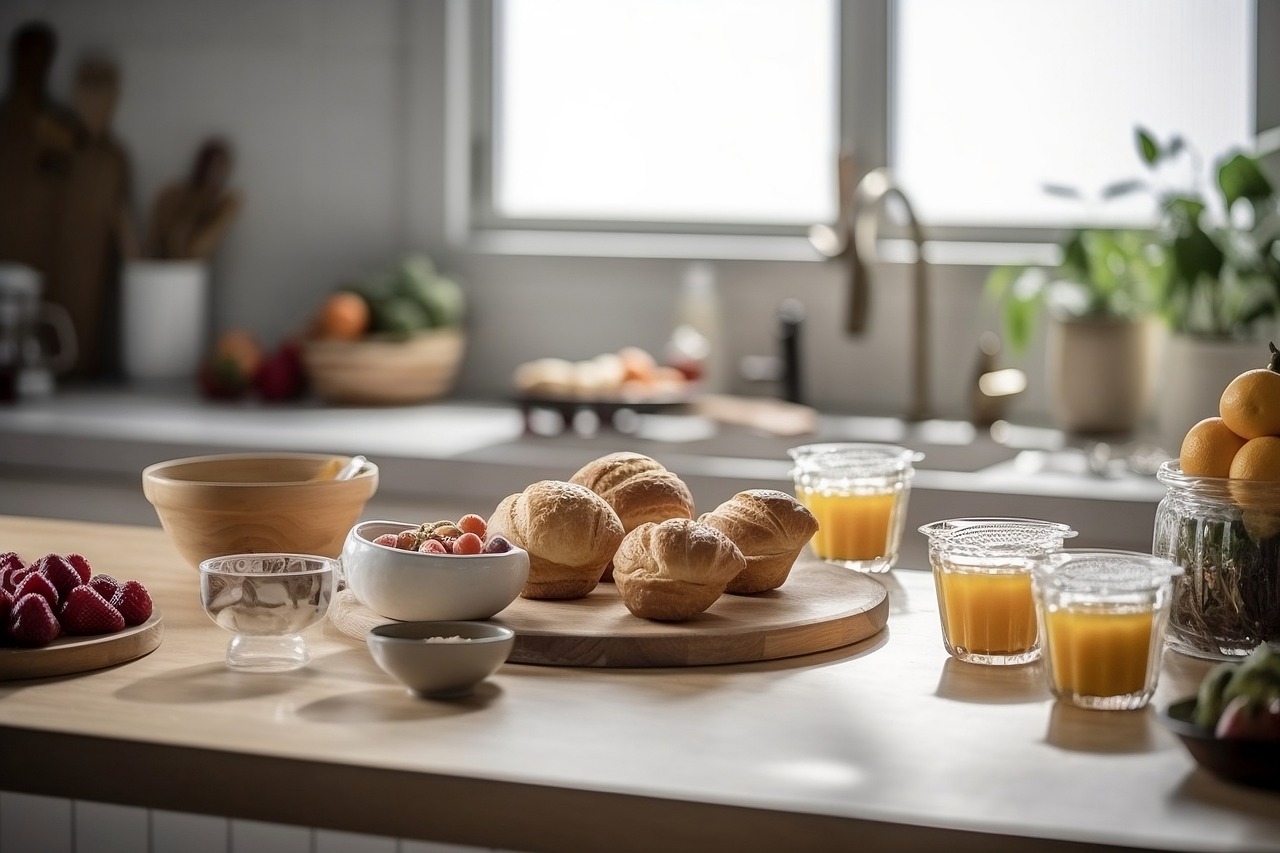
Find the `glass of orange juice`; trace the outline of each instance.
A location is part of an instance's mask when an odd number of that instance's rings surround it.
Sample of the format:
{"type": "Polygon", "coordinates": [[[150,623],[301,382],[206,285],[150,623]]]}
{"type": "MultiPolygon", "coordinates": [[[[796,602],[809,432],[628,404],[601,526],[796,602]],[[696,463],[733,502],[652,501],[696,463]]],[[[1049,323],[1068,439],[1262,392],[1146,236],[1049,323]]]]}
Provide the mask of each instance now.
{"type": "Polygon", "coordinates": [[[1065,540],[1077,534],[1069,526],[1055,522],[1020,518],[957,518],[930,523],[918,529],[929,538],[929,551],[941,620],[944,643],[949,654],[964,662],[995,665],[1012,665],[1032,662],[1040,657],[1041,647],[1031,575],[1033,560],[1060,548],[1065,540]]]}
{"type": "Polygon", "coordinates": [[[864,572],[887,572],[896,560],[906,517],[907,503],[914,471],[913,463],[923,459],[923,454],[896,445],[848,442],[812,444],[791,448],[788,452],[796,464],[792,472],[797,498],[818,520],[819,528],[810,542],[815,555],[826,561],[864,572]]]}
{"type": "Polygon", "coordinates": [[[1135,710],[1146,706],[1155,691],[1175,578],[1184,573],[1181,567],[1167,559],[1138,552],[1100,549],[1066,549],[1033,560],[1033,586],[1051,689],[1056,696],[1082,708],[1105,710],[1135,710]]]}

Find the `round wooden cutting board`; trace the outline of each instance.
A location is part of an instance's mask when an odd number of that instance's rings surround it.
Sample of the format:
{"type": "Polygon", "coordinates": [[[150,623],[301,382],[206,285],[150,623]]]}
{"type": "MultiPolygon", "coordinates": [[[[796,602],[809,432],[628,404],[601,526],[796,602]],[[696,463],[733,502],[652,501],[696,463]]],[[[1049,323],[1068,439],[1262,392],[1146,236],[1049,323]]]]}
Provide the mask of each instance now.
{"type": "MultiPolygon", "coordinates": [[[[634,617],[624,606],[613,583],[601,583],[587,598],[565,601],[538,601],[519,598],[491,620],[515,630],[517,637],[509,662],[566,666],[623,667],[687,666],[762,661],[834,649],[874,636],[886,625],[889,606],[887,589],[873,577],[818,561],[805,553],[794,567],[786,583],[777,590],[752,596],[723,595],[702,615],[681,623],[662,623],[634,617]]],[[[370,626],[391,621],[377,616],[357,601],[348,589],[336,595],[328,615],[340,631],[362,642],[370,626]]]]}
{"type": "Polygon", "coordinates": [[[159,646],[163,635],[162,616],[157,610],[146,622],[113,634],[87,637],[63,637],[46,646],[37,648],[0,648],[0,681],[67,675],[98,669],[137,659],[149,653],[159,646]]]}

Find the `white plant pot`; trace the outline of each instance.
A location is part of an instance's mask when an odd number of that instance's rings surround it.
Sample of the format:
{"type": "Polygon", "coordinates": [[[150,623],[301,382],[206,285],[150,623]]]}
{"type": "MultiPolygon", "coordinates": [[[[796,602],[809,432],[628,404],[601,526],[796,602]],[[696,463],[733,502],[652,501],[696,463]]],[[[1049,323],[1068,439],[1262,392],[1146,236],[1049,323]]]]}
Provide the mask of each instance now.
{"type": "Polygon", "coordinates": [[[1159,373],[1160,387],[1156,409],[1157,440],[1165,453],[1177,457],[1185,433],[1199,421],[1219,414],[1219,402],[1223,391],[1230,381],[1246,370],[1267,366],[1270,357],[1266,341],[1236,341],[1202,338],[1176,333],[1167,337],[1159,373]]]}
{"type": "Polygon", "coordinates": [[[1120,433],[1132,431],[1148,415],[1152,390],[1152,325],[1149,321],[1113,318],[1054,318],[1048,323],[1046,331],[1046,371],[1048,383],[1050,413],[1056,425],[1067,431],[1081,433],[1120,433]]]}

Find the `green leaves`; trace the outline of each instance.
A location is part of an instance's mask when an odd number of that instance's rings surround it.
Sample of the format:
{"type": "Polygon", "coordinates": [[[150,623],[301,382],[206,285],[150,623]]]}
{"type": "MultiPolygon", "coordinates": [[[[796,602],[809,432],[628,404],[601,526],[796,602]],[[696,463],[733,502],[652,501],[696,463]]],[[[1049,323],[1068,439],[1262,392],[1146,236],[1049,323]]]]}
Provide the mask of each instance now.
{"type": "Polygon", "coordinates": [[[1228,209],[1238,200],[1247,199],[1252,202],[1266,199],[1274,193],[1273,186],[1261,170],[1257,161],[1246,155],[1237,153],[1219,165],[1217,176],[1218,185],[1228,209]]]}

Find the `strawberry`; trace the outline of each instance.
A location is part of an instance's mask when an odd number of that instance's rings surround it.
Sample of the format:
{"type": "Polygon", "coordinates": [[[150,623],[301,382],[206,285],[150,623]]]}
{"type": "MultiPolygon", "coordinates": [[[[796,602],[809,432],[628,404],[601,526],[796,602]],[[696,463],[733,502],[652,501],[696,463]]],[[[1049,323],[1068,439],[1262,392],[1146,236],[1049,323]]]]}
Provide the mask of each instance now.
{"type": "Polygon", "coordinates": [[[0,569],[0,586],[11,593],[15,591],[21,580],[31,571],[24,566],[14,566],[6,569],[0,569]]]}
{"type": "Polygon", "coordinates": [[[124,618],[116,608],[88,585],[81,585],[72,589],[59,612],[59,616],[63,629],[67,634],[78,635],[86,635],[112,633],[122,630],[125,626],[124,618]]]}
{"type": "Polygon", "coordinates": [[[67,558],[57,554],[48,554],[37,561],[33,568],[34,572],[43,575],[57,591],[60,600],[64,598],[71,589],[84,583],[77,569],[71,564],[67,558]]]}
{"type": "Polygon", "coordinates": [[[33,571],[26,574],[13,593],[16,601],[29,593],[36,593],[44,597],[52,608],[56,608],[61,598],[57,589],[45,575],[33,571]]]}
{"type": "Polygon", "coordinates": [[[114,597],[121,587],[121,583],[112,576],[104,574],[95,574],[88,581],[88,585],[109,601],[114,597]]]}
{"type": "Polygon", "coordinates": [[[77,553],[66,554],[66,560],[76,571],[80,577],[80,582],[85,584],[89,582],[93,574],[92,568],[88,560],[83,556],[77,553]]]}
{"type": "Polygon", "coordinates": [[[9,635],[21,645],[36,647],[47,645],[59,636],[61,628],[47,600],[42,595],[35,593],[28,593],[15,601],[8,623],[9,635]]]}
{"type": "Polygon", "coordinates": [[[153,603],[148,591],[141,583],[135,580],[129,580],[122,585],[109,602],[120,612],[127,626],[133,626],[141,624],[149,618],[153,611],[153,603]]]}

